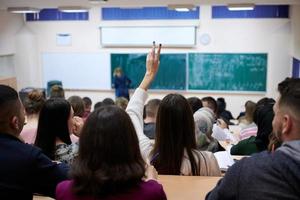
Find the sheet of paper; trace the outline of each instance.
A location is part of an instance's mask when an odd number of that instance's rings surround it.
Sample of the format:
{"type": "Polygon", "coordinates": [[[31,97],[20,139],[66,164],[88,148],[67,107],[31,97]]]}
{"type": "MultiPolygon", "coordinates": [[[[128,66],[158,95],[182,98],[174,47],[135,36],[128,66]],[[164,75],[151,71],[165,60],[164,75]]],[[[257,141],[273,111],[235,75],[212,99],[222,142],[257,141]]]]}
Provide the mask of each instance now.
{"type": "Polygon", "coordinates": [[[222,151],[218,152],[214,153],[214,154],[216,158],[218,163],[221,170],[222,171],[227,171],[228,168],[234,164],[234,161],[230,154],[226,151],[222,151]]]}

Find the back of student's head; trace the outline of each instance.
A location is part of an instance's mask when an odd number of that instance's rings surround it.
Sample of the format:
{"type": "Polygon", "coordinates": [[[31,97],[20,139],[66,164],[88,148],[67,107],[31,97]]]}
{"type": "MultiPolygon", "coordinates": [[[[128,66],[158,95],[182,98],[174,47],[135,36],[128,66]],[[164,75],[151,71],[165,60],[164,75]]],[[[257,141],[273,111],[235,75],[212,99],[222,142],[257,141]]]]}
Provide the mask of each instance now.
{"type": "Polygon", "coordinates": [[[195,112],[193,116],[194,116],[195,125],[196,135],[204,134],[210,138],[212,133],[213,125],[215,123],[214,114],[211,109],[207,108],[208,107],[204,107],[195,112]]]}
{"type": "Polygon", "coordinates": [[[43,96],[43,93],[37,90],[31,90],[33,91],[29,92],[24,101],[24,105],[27,116],[28,115],[38,114],[40,111],[45,102],[45,100],[43,96]]]}
{"type": "Polygon", "coordinates": [[[4,85],[0,85],[0,130],[1,132],[5,132],[9,131],[10,127],[10,124],[13,117],[16,116],[21,119],[16,120],[19,122],[18,129],[15,133],[12,134],[19,134],[21,131],[23,127],[24,119],[24,113],[22,116],[22,105],[20,101],[19,100],[18,93],[12,88],[8,86],[4,85]]]}
{"type": "Polygon", "coordinates": [[[191,150],[196,148],[195,134],[193,114],[191,109],[186,99],[182,95],[178,94],[168,94],[161,102],[158,111],[157,115],[156,126],[156,131],[155,146],[153,152],[153,156],[160,154],[157,158],[153,163],[155,167],[160,174],[168,174],[179,175],[180,173],[181,166],[184,150],[186,150],[191,163],[193,175],[197,175],[197,167],[191,150]]]}
{"type": "Polygon", "coordinates": [[[198,97],[191,97],[187,99],[189,104],[190,105],[193,112],[194,113],[198,110],[203,107],[202,102],[198,97]]]}
{"type": "Polygon", "coordinates": [[[203,104],[203,107],[208,107],[213,110],[213,111],[216,115],[218,111],[218,106],[216,101],[213,97],[209,96],[207,97],[205,97],[201,99],[203,104]]]}
{"type": "Polygon", "coordinates": [[[256,139],[256,144],[259,150],[261,151],[267,149],[267,147],[269,143],[269,136],[272,132],[272,123],[274,116],[273,105],[274,107],[275,101],[276,100],[269,98],[263,98],[257,102],[257,105],[254,113],[254,117],[253,119],[257,126],[258,127],[256,139]]]}
{"type": "Polygon", "coordinates": [[[51,87],[50,92],[50,98],[65,98],[64,89],[61,87],[63,86],[55,85],[51,87]]]}
{"type": "Polygon", "coordinates": [[[253,122],[254,113],[256,108],[256,103],[255,103],[252,101],[247,101],[245,104],[245,117],[250,123],[253,122]]]}
{"type": "Polygon", "coordinates": [[[145,111],[146,117],[149,117],[156,118],[158,109],[159,107],[159,105],[161,101],[160,99],[152,99],[148,101],[145,107],[145,111]]]}
{"type": "Polygon", "coordinates": [[[83,117],[85,109],[84,111],[84,102],[81,97],[77,96],[72,96],[68,98],[68,102],[70,103],[72,107],[74,112],[74,116],[76,116],[83,117]]]}
{"type": "Polygon", "coordinates": [[[99,197],[124,191],[139,183],[144,175],[145,171],[145,164],[142,158],[139,147],[138,140],[134,127],[127,113],[122,109],[116,106],[104,106],[93,111],[87,119],[82,130],[79,142],[79,153],[78,158],[73,165],[71,172],[71,176],[74,180],[73,191],[77,194],[99,197]]]}
{"type": "Polygon", "coordinates": [[[123,109],[124,110],[126,110],[128,104],[128,100],[126,98],[122,97],[117,97],[115,102],[116,106],[117,106],[123,109]]]}
{"type": "Polygon", "coordinates": [[[300,118],[300,79],[298,78],[286,78],[285,80],[278,84],[278,90],[280,94],[279,102],[278,103],[280,108],[288,110],[288,112],[292,113],[296,118],[298,121],[300,118]]]}
{"type": "Polygon", "coordinates": [[[115,105],[115,103],[113,99],[109,98],[106,98],[102,101],[103,105],[104,106],[115,105]]]}
{"type": "Polygon", "coordinates": [[[92,104],[92,100],[88,97],[83,97],[82,100],[83,100],[85,109],[89,108],[90,109],[92,104]]]}
{"type": "Polygon", "coordinates": [[[95,110],[103,106],[103,102],[101,101],[97,102],[94,104],[94,110],[95,110]]]}
{"type": "Polygon", "coordinates": [[[63,142],[67,144],[71,144],[70,134],[71,122],[71,106],[69,102],[62,98],[53,98],[46,101],[40,112],[38,124],[36,140],[35,141],[35,145],[41,148],[44,153],[51,159],[55,159],[54,153],[55,149],[55,144],[56,138],[60,139],[63,142]]]}
{"type": "Polygon", "coordinates": [[[224,98],[220,97],[218,97],[216,103],[217,101],[217,109],[219,114],[226,110],[226,103],[224,98]]]}

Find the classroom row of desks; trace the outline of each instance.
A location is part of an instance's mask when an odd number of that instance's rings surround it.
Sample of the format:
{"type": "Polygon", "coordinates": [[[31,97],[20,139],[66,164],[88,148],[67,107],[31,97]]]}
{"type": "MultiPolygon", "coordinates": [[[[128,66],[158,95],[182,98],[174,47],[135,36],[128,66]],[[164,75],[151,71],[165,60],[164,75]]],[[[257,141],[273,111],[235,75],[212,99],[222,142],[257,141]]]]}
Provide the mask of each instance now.
{"type": "MultiPolygon", "coordinates": [[[[212,189],[214,188],[214,187],[221,178],[222,177],[218,177],[196,176],[179,176],[163,175],[159,175],[158,180],[158,182],[162,184],[168,200],[194,200],[205,199],[206,194],[212,189]]],[[[49,200],[52,199],[48,197],[34,196],[34,200],[49,200]]]]}

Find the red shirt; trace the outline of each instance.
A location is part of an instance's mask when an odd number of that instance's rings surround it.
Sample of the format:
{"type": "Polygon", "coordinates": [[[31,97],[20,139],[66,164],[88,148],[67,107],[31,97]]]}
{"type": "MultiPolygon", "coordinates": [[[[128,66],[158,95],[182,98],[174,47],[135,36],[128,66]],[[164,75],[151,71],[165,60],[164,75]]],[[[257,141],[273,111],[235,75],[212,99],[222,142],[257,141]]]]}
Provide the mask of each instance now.
{"type": "MultiPolygon", "coordinates": [[[[127,192],[125,193],[113,194],[104,198],[101,198],[101,200],[137,200],[141,199],[142,200],[167,200],[166,195],[163,189],[162,185],[153,180],[150,180],[146,182],[142,181],[141,182],[138,186],[133,188],[127,192]]],[[[56,192],[56,200],[96,200],[96,199],[90,196],[79,197],[72,193],[71,189],[73,181],[63,181],[57,185],[56,192]]]]}

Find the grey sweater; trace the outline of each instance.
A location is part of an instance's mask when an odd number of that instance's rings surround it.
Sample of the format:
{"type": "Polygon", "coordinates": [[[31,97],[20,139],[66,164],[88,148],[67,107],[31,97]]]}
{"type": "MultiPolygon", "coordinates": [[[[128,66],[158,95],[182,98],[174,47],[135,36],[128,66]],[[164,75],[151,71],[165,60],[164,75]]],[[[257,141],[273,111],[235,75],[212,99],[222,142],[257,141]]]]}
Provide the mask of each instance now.
{"type": "Polygon", "coordinates": [[[285,143],[273,153],[265,151],[254,155],[248,158],[245,158],[232,166],[228,171],[225,176],[217,185],[206,197],[206,199],[211,200],[220,199],[224,200],[235,199],[247,200],[260,199],[272,200],[279,199],[300,199],[300,140],[296,140],[285,143]]]}

